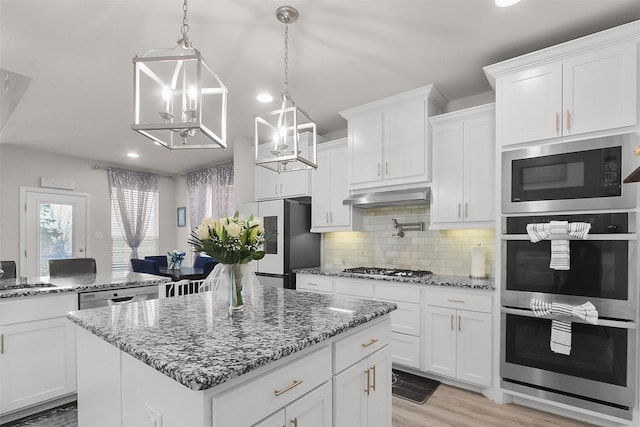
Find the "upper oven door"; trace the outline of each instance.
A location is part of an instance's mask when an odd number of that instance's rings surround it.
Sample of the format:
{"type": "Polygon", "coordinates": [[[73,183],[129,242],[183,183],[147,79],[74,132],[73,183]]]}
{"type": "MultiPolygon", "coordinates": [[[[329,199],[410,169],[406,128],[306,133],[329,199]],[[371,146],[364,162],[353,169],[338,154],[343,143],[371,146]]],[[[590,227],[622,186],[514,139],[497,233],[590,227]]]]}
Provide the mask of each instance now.
{"type": "Polygon", "coordinates": [[[624,169],[623,154],[629,145],[629,135],[617,136],[509,151],[503,152],[503,209],[505,213],[595,209],[632,208],[635,204],[635,191],[625,191],[622,185],[622,180],[626,173],[624,169]]]}
{"type": "Polygon", "coordinates": [[[569,270],[557,270],[550,268],[551,254],[551,243],[548,239],[533,244],[525,233],[527,223],[548,222],[550,217],[506,217],[506,234],[503,239],[503,281],[501,297],[503,306],[527,308],[532,298],[538,298],[544,301],[580,305],[588,301],[595,305],[601,317],[636,321],[637,288],[633,284],[637,283],[637,246],[636,235],[628,230],[635,230],[635,215],[627,213],[576,215],[569,216],[559,215],[552,219],[574,222],[590,222],[592,227],[587,240],[569,240],[569,270]]]}

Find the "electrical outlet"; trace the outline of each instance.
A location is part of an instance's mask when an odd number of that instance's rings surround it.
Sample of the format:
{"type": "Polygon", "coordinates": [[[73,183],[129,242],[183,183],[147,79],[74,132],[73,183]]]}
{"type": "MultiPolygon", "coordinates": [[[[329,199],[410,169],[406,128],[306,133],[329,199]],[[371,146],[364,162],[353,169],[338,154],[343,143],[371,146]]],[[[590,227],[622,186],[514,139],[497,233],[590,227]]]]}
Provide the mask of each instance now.
{"type": "Polygon", "coordinates": [[[149,404],[145,404],[145,415],[146,427],[162,427],[162,415],[158,412],[149,406],[149,404]]]}

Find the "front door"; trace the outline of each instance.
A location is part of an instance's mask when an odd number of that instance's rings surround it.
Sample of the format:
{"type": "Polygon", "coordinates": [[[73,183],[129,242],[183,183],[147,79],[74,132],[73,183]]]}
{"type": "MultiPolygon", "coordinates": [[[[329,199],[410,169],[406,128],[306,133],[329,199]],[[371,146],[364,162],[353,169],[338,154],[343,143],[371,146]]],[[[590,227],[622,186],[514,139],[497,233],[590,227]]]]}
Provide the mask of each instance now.
{"type": "Polygon", "coordinates": [[[21,200],[25,208],[21,212],[21,242],[20,267],[21,275],[34,276],[49,276],[48,260],[53,259],[86,257],[86,214],[88,202],[88,194],[83,194],[33,188],[21,188],[21,200]]]}

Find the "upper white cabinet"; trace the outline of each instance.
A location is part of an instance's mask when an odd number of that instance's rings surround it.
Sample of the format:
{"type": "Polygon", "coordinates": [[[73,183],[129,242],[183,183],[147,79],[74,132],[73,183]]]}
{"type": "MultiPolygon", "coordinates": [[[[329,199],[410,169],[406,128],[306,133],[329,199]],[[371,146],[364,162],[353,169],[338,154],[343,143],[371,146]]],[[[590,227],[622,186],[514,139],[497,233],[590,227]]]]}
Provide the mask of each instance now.
{"type": "Polygon", "coordinates": [[[362,229],[362,223],[363,213],[361,209],[343,205],[342,201],[349,196],[349,192],[347,172],[347,138],[321,144],[318,147],[318,169],[312,172],[312,232],[353,231],[362,229]]]}
{"type": "Polygon", "coordinates": [[[541,140],[545,140],[633,126],[637,125],[637,91],[638,83],[637,58],[640,23],[635,22],[619,27],[486,67],[485,71],[496,91],[497,117],[497,138],[501,146],[541,140]]]}
{"type": "Polygon", "coordinates": [[[494,103],[441,115],[431,118],[433,141],[433,172],[431,218],[430,229],[489,228],[495,228],[494,209],[495,199],[495,159],[496,155],[495,134],[495,112],[494,103]]]}
{"type": "Polygon", "coordinates": [[[439,113],[446,101],[433,85],[421,88],[340,112],[348,121],[348,178],[350,190],[354,190],[403,185],[423,185],[431,180],[430,158],[431,152],[428,123],[428,117],[439,113]]]}
{"type": "MultiPolygon", "coordinates": [[[[310,196],[311,194],[311,170],[303,170],[279,173],[260,166],[255,166],[255,201],[310,196]]],[[[309,133],[302,133],[300,141],[300,149],[306,153],[311,143],[311,137],[309,133]]],[[[316,141],[321,142],[322,138],[318,136],[316,141]]]]}

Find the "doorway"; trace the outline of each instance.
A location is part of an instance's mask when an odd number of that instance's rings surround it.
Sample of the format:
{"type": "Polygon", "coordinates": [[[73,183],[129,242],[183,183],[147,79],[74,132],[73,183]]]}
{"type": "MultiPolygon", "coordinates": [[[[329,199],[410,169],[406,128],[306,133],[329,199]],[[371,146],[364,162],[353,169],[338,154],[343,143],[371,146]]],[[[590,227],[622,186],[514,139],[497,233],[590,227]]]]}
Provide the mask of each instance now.
{"type": "Polygon", "coordinates": [[[88,194],[78,193],[71,193],[67,191],[47,190],[40,188],[21,188],[21,211],[20,224],[21,228],[20,239],[20,270],[22,276],[49,276],[48,260],[53,259],[87,257],[86,243],[88,194]]]}

